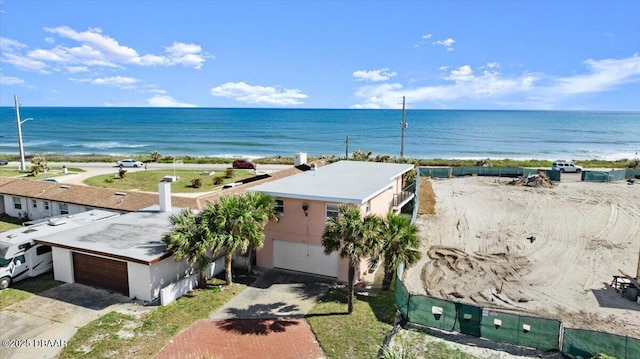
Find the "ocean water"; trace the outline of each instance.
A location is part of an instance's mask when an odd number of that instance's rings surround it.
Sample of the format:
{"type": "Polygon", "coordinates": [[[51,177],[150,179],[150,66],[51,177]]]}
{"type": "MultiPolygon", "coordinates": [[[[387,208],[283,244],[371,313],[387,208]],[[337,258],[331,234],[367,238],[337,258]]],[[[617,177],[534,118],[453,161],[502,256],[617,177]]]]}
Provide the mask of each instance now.
{"type": "MultiPolygon", "coordinates": [[[[30,154],[63,153],[68,154],[86,154],[91,153],[123,155],[146,154],[156,150],[163,154],[206,156],[239,156],[256,157],[280,155],[291,156],[298,151],[313,155],[345,155],[345,139],[349,135],[349,152],[358,149],[379,154],[400,155],[402,110],[293,109],[137,108],[72,108],[20,107],[21,119],[33,118],[22,125],[25,153],[30,154]]],[[[405,139],[405,156],[420,158],[501,158],[524,159],[610,159],[636,158],[640,152],[640,112],[545,111],[408,110],[406,116],[408,126],[405,139]]],[[[0,110],[0,153],[18,153],[17,129],[14,108],[3,106],[0,110]]]]}

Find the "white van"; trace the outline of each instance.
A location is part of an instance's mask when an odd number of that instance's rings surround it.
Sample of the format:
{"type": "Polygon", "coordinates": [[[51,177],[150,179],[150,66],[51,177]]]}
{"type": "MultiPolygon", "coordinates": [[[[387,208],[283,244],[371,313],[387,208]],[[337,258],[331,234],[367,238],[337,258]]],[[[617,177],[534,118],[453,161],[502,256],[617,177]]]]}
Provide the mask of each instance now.
{"type": "Polygon", "coordinates": [[[51,271],[53,267],[52,250],[50,246],[35,243],[34,237],[29,234],[38,231],[32,227],[38,227],[37,226],[22,227],[19,231],[15,230],[4,232],[0,242],[0,289],[4,289],[8,287],[10,283],[15,282],[51,271]]]}
{"type": "Polygon", "coordinates": [[[30,277],[34,277],[53,270],[52,247],[36,242],[48,235],[65,231],[117,216],[120,214],[104,210],[91,210],[73,215],[64,215],[26,222],[27,226],[6,231],[0,233],[0,289],[6,289],[10,284],[30,277]]]}

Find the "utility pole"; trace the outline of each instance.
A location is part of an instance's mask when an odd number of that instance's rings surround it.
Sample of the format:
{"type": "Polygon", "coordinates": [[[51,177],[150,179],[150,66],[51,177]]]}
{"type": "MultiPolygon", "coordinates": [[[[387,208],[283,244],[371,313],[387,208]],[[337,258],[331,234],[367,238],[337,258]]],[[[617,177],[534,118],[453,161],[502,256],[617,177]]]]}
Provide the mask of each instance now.
{"type": "Polygon", "coordinates": [[[402,108],[402,112],[401,133],[401,143],[400,158],[404,158],[404,150],[405,135],[406,127],[407,129],[408,125],[406,122],[406,115],[405,100],[405,96],[403,96],[402,108]]]}
{"type": "Polygon", "coordinates": [[[348,151],[349,141],[349,137],[347,134],[345,142],[345,159],[348,160],[348,151]]]}
{"type": "Polygon", "coordinates": [[[28,118],[22,121],[20,120],[19,105],[18,98],[14,93],[14,97],[16,116],[18,135],[19,144],[20,160],[20,169],[21,173],[26,171],[25,160],[24,150],[22,136],[21,125],[27,121],[32,120],[32,118],[28,118]]]}

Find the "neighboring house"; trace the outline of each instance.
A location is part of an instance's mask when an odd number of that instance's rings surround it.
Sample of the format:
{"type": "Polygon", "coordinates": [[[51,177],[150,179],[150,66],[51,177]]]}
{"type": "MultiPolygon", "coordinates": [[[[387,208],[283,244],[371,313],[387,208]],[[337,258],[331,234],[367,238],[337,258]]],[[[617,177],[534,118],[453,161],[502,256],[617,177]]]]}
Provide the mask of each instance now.
{"type": "MultiPolygon", "coordinates": [[[[413,169],[413,165],[371,162],[341,161],[323,167],[277,180],[250,188],[249,190],[263,192],[275,198],[279,216],[278,221],[272,221],[266,226],[264,247],[257,253],[257,265],[266,268],[280,268],[334,277],[341,281],[348,281],[348,261],[335,252],[327,256],[321,243],[326,221],[337,214],[339,204],[350,204],[358,207],[363,215],[370,214],[385,216],[390,212],[397,212],[414,197],[413,191],[403,185],[403,175],[413,169]]],[[[367,268],[363,262],[359,271],[359,277],[367,268]]]]}
{"type": "MultiPolygon", "coordinates": [[[[160,204],[141,210],[116,216],[68,231],[61,232],[36,238],[36,242],[52,247],[54,279],[69,283],[77,283],[109,289],[123,294],[131,298],[149,302],[157,300],[162,289],[194,274],[194,269],[184,261],[178,263],[162,241],[162,236],[171,229],[170,217],[171,213],[177,213],[180,209],[171,207],[170,183],[161,183],[160,204]]],[[[221,262],[214,266],[210,266],[209,278],[225,269],[221,262]]]]}
{"type": "MultiPolygon", "coordinates": [[[[46,182],[28,179],[0,178],[0,214],[5,213],[12,217],[33,220],[54,216],[70,214],[71,215],[94,209],[102,209],[122,213],[131,212],[157,204],[157,195],[152,193],[118,190],[67,184],[46,182]]],[[[179,198],[174,201],[181,208],[195,207],[195,199],[179,198]]]]}

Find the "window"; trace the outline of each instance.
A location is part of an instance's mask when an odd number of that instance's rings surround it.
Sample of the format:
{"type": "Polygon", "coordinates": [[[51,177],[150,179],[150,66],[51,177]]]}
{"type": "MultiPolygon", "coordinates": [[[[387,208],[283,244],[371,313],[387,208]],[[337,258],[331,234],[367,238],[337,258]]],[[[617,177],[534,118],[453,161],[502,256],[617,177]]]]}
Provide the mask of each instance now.
{"type": "Polygon", "coordinates": [[[276,199],[275,202],[275,209],[277,214],[281,216],[284,214],[284,201],[281,199],[276,199]]]}
{"type": "Polygon", "coordinates": [[[18,261],[21,263],[19,264],[24,264],[26,260],[24,255],[20,255],[20,256],[15,257],[13,261],[14,261],[14,264],[18,265],[18,261]]]}
{"type": "Polygon", "coordinates": [[[366,204],[365,211],[365,215],[369,215],[371,213],[370,209],[371,211],[371,204],[369,200],[366,204]]]}
{"type": "Polygon", "coordinates": [[[49,210],[50,209],[49,205],[49,201],[44,201],[44,206],[45,210],[49,210]]]}
{"type": "Polygon", "coordinates": [[[48,246],[44,245],[36,248],[36,254],[39,255],[43,255],[43,254],[51,252],[52,250],[51,246],[48,246]]]}
{"type": "Polygon", "coordinates": [[[65,215],[65,214],[69,214],[68,205],[69,204],[64,203],[60,203],[59,207],[60,209],[60,214],[65,215]]]}
{"type": "Polygon", "coordinates": [[[33,199],[31,200],[32,204],[32,208],[37,209],[37,200],[35,199],[33,199]]]}
{"type": "Polygon", "coordinates": [[[326,217],[327,219],[334,218],[338,216],[339,210],[338,211],[339,206],[336,204],[326,204],[326,217]]]}
{"type": "Polygon", "coordinates": [[[22,209],[21,198],[19,197],[13,197],[14,207],[14,209],[20,210],[22,209]]]}

